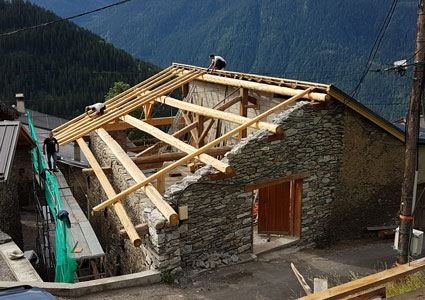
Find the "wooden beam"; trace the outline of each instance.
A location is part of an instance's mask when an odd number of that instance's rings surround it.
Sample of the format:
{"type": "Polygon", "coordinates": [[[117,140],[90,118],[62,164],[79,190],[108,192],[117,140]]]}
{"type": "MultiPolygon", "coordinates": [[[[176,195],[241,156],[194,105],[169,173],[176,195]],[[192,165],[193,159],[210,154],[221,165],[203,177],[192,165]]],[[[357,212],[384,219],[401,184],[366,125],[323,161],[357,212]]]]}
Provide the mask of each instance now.
{"type": "MultiPolygon", "coordinates": [[[[132,88],[109,100],[105,102],[108,108],[107,112],[111,117],[113,110],[124,104],[133,102],[138,99],[138,95],[170,79],[176,75],[172,72],[172,68],[167,68],[165,72],[160,72],[160,76],[155,75],[152,77],[137,85],[137,88],[132,88]]],[[[68,136],[72,132],[89,122],[94,122],[91,118],[95,118],[95,113],[89,113],[89,116],[83,114],[79,117],[82,118],[74,122],[70,122],[66,123],[67,127],[62,129],[56,134],[56,138],[60,139],[64,135],[68,136]]],[[[105,122],[105,116],[95,119],[95,121],[99,121],[101,119],[105,122]]],[[[111,118],[107,117],[108,121],[112,121],[117,118],[113,116],[111,118]]],[[[63,127],[61,126],[56,129],[63,127]]],[[[143,102],[141,106],[144,104],[143,102]]]]}
{"type": "MultiPolygon", "coordinates": [[[[189,111],[206,116],[212,118],[216,118],[238,124],[243,124],[247,123],[250,119],[241,116],[226,112],[204,107],[189,103],[178,100],[167,96],[167,97],[164,96],[157,99],[157,101],[184,110],[189,111]]],[[[250,127],[258,129],[264,129],[269,131],[273,133],[279,133],[283,132],[282,128],[278,125],[259,121],[251,124],[250,127]]]]}
{"type": "MultiPolygon", "coordinates": [[[[96,175],[93,169],[94,168],[84,168],[82,171],[83,174],[87,176],[94,176],[96,175]]],[[[103,167],[101,168],[104,174],[112,174],[112,168],[110,167],[103,167]]]]}
{"type": "Polygon", "coordinates": [[[206,137],[209,132],[215,121],[214,119],[210,119],[210,121],[208,125],[206,127],[201,134],[199,138],[202,141],[204,141],[206,137]]]}
{"type": "MultiPolygon", "coordinates": [[[[132,160],[137,164],[144,164],[161,162],[162,163],[168,161],[174,161],[182,158],[187,155],[185,152],[173,152],[171,153],[165,153],[147,156],[139,157],[133,157],[132,160]]],[[[213,157],[215,157],[223,155],[232,149],[232,147],[226,146],[224,147],[218,147],[212,148],[206,151],[205,154],[207,154],[213,157]]]]}
{"type": "MultiPolygon", "coordinates": [[[[151,77],[142,82],[127,90],[114,97],[113,98],[106,101],[105,104],[108,104],[117,100],[122,97],[123,97],[132,92],[145,85],[155,79],[169,72],[173,69],[173,66],[170,66],[151,77]]],[[[76,122],[80,120],[86,116],[87,115],[83,114],[79,116],[52,130],[56,133],[62,130],[76,122]]]]}
{"type": "Polygon", "coordinates": [[[275,179],[267,181],[263,181],[259,183],[254,184],[245,186],[244,191],[247,192],[251,191],[270,186],[290,181],[303,179],[308,177],[312,175],[309,172],[305,173],[296,174],[275,179]]]}
{"type": "MultiPolygon", "coordinates": [[[[163,166],[163,162],[157,161],[159,162],[145,163],[136,163],[137,167],[141,170],[156,169],[160,168],[163,166]]],[[[83,174],[87,176],[95,176],[94,170],[91,168],[86,168],[84,169],[83,170],[83,174]]],[[[111,174],[113,173],[112,168],[108,168],[104,167],[101,169],[103,169],[105,174],[111,174]]]]}
{"type": "Polygon", "coordinates": [[[207,150],[219,144],[223,141],[236,134],[243,129],[247,128],[251,125],[268,116],[287,105],[288,105],[303,97],[308,93],[311,92],[311,89],[307,89],[298,95],[291,98],[281,103],[267,111],[254,118],[248,122],[230,131],[199,149],[195,152],[166,167],[148,178],[143,182],[141,182],[126,190],[122,192],[118,195],[104,202],[93,208],[95,210],[99,210],[118,201],[122,198],[140,188],[144,186],[157,178],[162,175],[176,168],[182,164],[187,162],[203,153],[207,150]]]}
{"type": "MultiPolygon", "coordinates": [[[[108,197],[114,197],[116,194],[113,188],[99,164],[89,148],[81,137],[77,141],[77,142],[89,163],[93,169],[99,181],[107,196],[108,197]]],[[[130,239],[134,246],[139,247],[142,242],[134,226],[131,222],[123,206],[119,201],[113,205],[115,211],[130,239]]]]}
{"type": "MultiPolygon", "coordinates": [[[[146,180],[146,176],[141,172],[137,166],[120,146],[104,129],[100,128],[97,132],[99,136],[105,143],[134,180],[138,183],[146,180]]],[[[151,201],[158,209],[169,222],[172,226],[178,224],[178,218],[177,214],[174,210],[162,197],[152,184],[149,184],[144,187],[143,191],[151,201]]],[[[143,122],[137,119],[136,120],[143,123],[143,122]]]]}
{"type": "MultiPolygon", "coordinates": [[[[142,223],[135,226],[135,228],[138,234],[142,236],[143,236],[149,233],[149,228],[147,224],[146,223],[142,223]]],[[[121,229],[119,233],[124,238],[128,238],[128,235],[125,229],[121,229]]]]}
{"type": "MultiPolygon", "coordinates": [[[[144,96],[131,100],[123,100],[124,104],[121,106],[117,106],[109,111],[106,112],[105,115],[98,117],[95,119],[90,119],[90,123],[84,122],[78,122],[77,128],[67,132],[58,140],[60,145],[64,145],[86,134],[119,117],[127,114],[148,102],[154,100],[162,95],[166,94],[181,86],[183,84],[193,80],[199,76],[202,72],[201,70],[186,74],[189,76],[184,77],[180,77],[182,80],[173,79],[149,92],[147,88],[140,92],[144,96]]],[[[173,76],[178,75],[173,73],[173,76]]]]}
{"type": "Polygon", "coordinates": [[[145,150],[151,146],[152,145],[145,145],[143,146],[127,147],[126,152],[137,152],[145,150]]]}
{"type": "MultiPolygon", "coordinates": [[[[193,153],[197,151],[197,149],[172,136],[148,124],[144,123],[137,119],[133,117],[129,116],[123,116],[123,120],[133,125],[137,128],[143,131],[147,132],[153,136],[160,139],[168,144],[173,146],[180,150],[185,152],[189,154],[193,153]]],[[[205,164],[209,164],[219,171],[227,174],[233,172],[233,169],[229,165],[222,162],[214,158],[207,154],[204,153],[199,155],[199,160],[205,163],[205,164]]]]}
{"type": "Polygon", "coordinates": [[[352,295],[359,292],[365,291],[372,288],[377,287],[405,276],[421,271],[425,269],[425,258],[421,258],[421,259],[414,261],[409,264],[405,264],[400,266],[367,276],[332,288],[312,295],[303,297],[297,300],[332,300],[341,299],[352,295]]]}
{"type": "MultiPolygon", "coordinates": [[[[213,83],[230,86],[246,88],[250,90],[262,92],[273,93],[291,97],[299,94],[303,90],[266,84],[262,83],[252,82],[247,81],[208,74],[204,74],[196,79],[197,80],[213,83]]],[[[311,92],[311,93],[304,95],[303,98],[318,101],[328,101],[332,98],[325,93],[311,92]]],[[[186,74],[187,70],[185,70],[180,74],[186,74]]]]}
{"type": "MultiPolygon", "coordinates": [[[[241,98],[240,109],[240,116],[245,117],[246,119],[248,111],[246,107],[248,104],[248,89],[244,88],[241,88],[240,93],[241,98]]],[[[239,141],[243,140],[242,139],[247,137],[247,129],[243,129],[239,134],[239,141]]]]}

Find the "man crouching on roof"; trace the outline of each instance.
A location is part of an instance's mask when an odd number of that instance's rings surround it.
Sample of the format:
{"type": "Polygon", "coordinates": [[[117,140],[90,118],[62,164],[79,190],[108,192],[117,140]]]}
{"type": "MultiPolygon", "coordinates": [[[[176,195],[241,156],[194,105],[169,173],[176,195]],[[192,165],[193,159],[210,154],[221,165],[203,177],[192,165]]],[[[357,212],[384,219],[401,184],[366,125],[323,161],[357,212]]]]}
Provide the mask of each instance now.
{"type": "Polygon", "coordinates": [[[86,107],[85,110],[87,114],[89,110],[96,111],[96,115],[99,116],[103,115],[105,111],[106,107],[103,103],[97,103],[86,107]]]}

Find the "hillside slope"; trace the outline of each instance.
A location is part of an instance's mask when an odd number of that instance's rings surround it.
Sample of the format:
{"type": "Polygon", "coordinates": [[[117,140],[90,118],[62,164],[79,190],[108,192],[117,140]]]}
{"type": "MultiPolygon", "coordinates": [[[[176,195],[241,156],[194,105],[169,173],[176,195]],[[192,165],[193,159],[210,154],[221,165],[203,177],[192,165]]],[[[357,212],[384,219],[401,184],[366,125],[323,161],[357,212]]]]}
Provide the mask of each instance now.
{"type": "MultiPolygon", "coordinates": [[[[0,101],[8,103],[14,103],[15,93],[25,93],[27,107],[58,116],[68,118],[81,113],[85,105],[105,100],[104,96],[116,81],[123,81],[132,84],[139,82],[157,72],[159,68],[151,64],[137,60],[123,50],[119,50],[100,37],[69,22],[62,22],[48,27],[27,31],[0,39],[0,101]]],[[[7,32],[57,19],[55,15],[35,5],[21,1],[9,1],[0,0],[0,33],[7,32]]]]}
{"type": "MultiPolygon", "coordinates": [[[[85,19],[76,19],[77,23],[97,33],[118,47],[124,49],[136,57],[165,67],[174,62],[208,66],[208,53],[214,52],[228,59],[228,69],[238,71],[335,84],[349,93],[357,83],[374,41],[391,3],[385,0],[332,1],[293,0],[236,0],[232,1],[218,0],[191,1],[148,0],[130,2],[92,15],[85,19]]],[[[367,78],[357,98],[385,117],[393,120],[405,115],[411,79],[393,74],[371,73],[367,78]]],[[[416,27],[416,0],[399,0],[397,9],[374,64],[373,69],[387,67],[397,60],[412,57],[416,27]]],[[[74,12],[92,8],[93,4],[106,5],[112,2],[104,0],[90,1],[91,5],[61,0],[32,0],[58,12],[59,3],[63,3],[60,13],[67,16],[74,12]]]]}

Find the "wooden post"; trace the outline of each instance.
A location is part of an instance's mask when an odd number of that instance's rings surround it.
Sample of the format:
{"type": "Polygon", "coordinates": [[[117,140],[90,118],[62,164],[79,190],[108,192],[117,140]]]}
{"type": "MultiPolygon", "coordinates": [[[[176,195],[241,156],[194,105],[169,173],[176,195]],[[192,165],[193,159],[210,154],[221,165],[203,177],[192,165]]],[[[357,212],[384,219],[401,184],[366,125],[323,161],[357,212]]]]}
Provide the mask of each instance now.
{"type": "Polygon", "coordinates": [[[75,161],[79,161],[81,160],[80,149],[80,148],[77,142],[74,142],[74,159],[75,161]]]}
{"type": "MultiPolygon", "coordinates": [[[[240,116],[245,117],[247,117],[247,113],[248,97],[248,89],[244,88],[241,88],[240,93],[241,98],[240,107],[240,116]]],[[[239,134],[239,141],[243,140],[241,139],[247,137],[247,129],[243,129],[239,134]]]]}
{"type": "Polygon", "coordinates": [[[425,58],[425,0],[420,0],[418,7],[417,31],[415,51],[414,61],[419,63],[414,66],[413,73],[412,89],[411,93],[410,104],[406,126],[405,159],[405,164],[402,191],[400,223],[400,230],[397,260],[397,264],[404,264],[408,262],[409,244],[413,221],[412,212],[412,202],[414,195],[415,175],[417,171],[417,143],[419,132],[419,109],[424,87],[424,81],[425,77],[423,73],[425,70],[424,66],[425,58]]]}
{"type": "Polygon", "coordinates": [[[183,85],[182,88],[182,95],[183,99],[186,98],[189,92],[189,84],[187,83],[183,85]]]}
{"type": "MultiPolygon", "coordinates": [[[[165,175],[163,175],[157,178],[157,189],[160,194],[164,194],[165,190],[165,175]]],[[[158,172],[160,169],[162,168],[158,168],[158,172]]]]}

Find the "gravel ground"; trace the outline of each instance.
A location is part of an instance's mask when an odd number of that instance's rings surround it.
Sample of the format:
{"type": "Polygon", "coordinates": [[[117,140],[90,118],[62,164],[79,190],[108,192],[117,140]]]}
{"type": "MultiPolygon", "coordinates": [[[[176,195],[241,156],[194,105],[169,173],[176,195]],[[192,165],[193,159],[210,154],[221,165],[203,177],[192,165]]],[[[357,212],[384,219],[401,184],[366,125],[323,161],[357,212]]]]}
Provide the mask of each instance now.
{"type": "Polygon", "coordinates": [[[310,284],[314,277],[323,277],[334,278],[342,282],[350,281],[351,274],[365,275],[377,272],[391,266],[395,259],[395,252],[391,249],[392,241],[370,239],[342,243],[330,249],[314,249],[299,251],[295,248],[291,248],[273,252],[262,256],[256,261],[217,269],[201,273],[194,277],[180,279],[180,283],[171,285],[159,284],[143,287],[138,287],[95,294],[70,299],[86,300],[123,299],[127,300],[140,299],[148,299],[152,300],[159,299],[171,300],[182,299],[214,299],[221,300],[225,299],[238,300],[294,299],[304,294],[289,266],[292,261],[310,284]]]}

